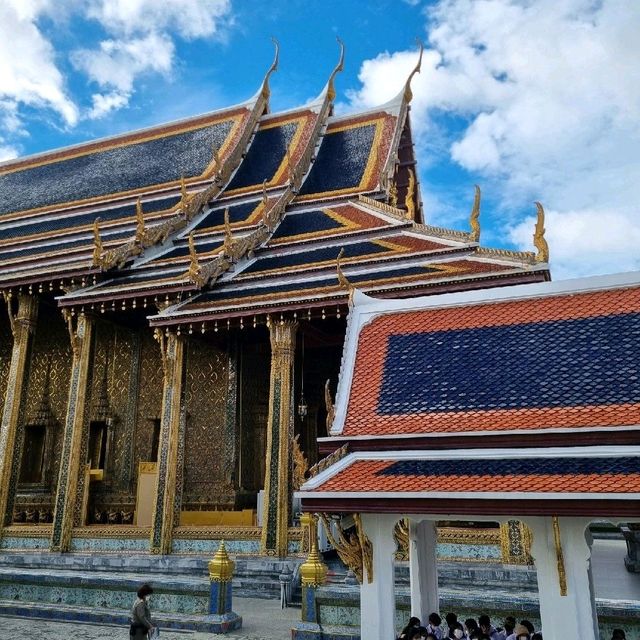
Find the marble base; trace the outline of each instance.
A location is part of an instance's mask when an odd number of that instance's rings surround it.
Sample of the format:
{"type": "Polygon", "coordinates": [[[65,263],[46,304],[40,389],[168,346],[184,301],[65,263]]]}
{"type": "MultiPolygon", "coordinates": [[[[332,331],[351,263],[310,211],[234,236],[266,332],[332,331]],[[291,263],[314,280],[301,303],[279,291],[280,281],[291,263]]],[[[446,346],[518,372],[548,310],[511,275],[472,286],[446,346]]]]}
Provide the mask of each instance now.
{"type": "Polygon", "coordinates": [[[242,617],[233,612],[222,614],[209,614],[203,618],[203,623],[209,626],[209,632],[220,634],[227,633],[242,628],[242,617]]]}

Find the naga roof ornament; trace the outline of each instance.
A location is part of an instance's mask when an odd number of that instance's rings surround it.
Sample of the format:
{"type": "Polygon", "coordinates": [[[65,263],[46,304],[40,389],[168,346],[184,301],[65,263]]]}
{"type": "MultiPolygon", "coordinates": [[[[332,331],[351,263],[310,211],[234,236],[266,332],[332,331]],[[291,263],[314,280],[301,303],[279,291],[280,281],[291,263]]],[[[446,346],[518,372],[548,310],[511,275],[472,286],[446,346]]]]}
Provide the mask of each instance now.
{"type": "Polygon", "coordinates": [[[344,67],[344,59],[345,47],[343,41],[338,37],[336,37],[338,43],[340,47],[340,55],[338,63],[331,74],[327,86],[327,97],[330,102],[332,102],[335,100],[336,94],[334,83],[335,78],[339,72],[342,72],[344,67]]]}
{"type": "Polygon", "coordinates": [[[470,216],[470,223],[471,231],[469,235],[470,242],[479,242],[480,239],[481,229],[479,221],[481,197],[481,191],[479,186],[475,184],[475,191],[473,207],[470,216]]]}
{"type": "Polygon", "coordinates": [[[139,196],[136,203],[136,241],[141,242],[144,237],[145,233],[145,227],[144,214],[142,206],[142,202],[139,196]]]}
{"type": "Polygon", "coordinates": [[[405,84],[403,95],[404,99],[407,103],[411,102],[413,95],[411,88],[411,82],[415,74],[421,72],[421,64],[423,55],[424,47],[422,42],[418,37],[417,41],[420,47],[419,54],[418,62],[414,68],[411,72],[405,84]]]}
{"type": "Polygon", "coordinates": [[[275,48],[274,59],[264,78],[260,94],[264,101],[266,102],[264,111],[269,112],[269,107],[270,89],[269,84],[270,76],[278,69],[279,59],[279,41],[274,37],[271,38],[275,48]]]}
{"type": "Polygon", "coordinates": [[[406,193],[405,204],[407,209],[406,214],[407,219],[411,220],[415,220],[416,206],[415,200],[416,182],[414,170],[409,167],[408,172],[409,180],[406,193]]]}
{"type": "Polygon", "coordinates": [[[548,244],[545,238],[545,213],[542,205],[539,201],[535,203],[537,210],[537,218],[533,238],[533,243],[537,250],[537,253],[535,257],[536,262],[547,263],[549,260],[549,249],[548,244]]]}

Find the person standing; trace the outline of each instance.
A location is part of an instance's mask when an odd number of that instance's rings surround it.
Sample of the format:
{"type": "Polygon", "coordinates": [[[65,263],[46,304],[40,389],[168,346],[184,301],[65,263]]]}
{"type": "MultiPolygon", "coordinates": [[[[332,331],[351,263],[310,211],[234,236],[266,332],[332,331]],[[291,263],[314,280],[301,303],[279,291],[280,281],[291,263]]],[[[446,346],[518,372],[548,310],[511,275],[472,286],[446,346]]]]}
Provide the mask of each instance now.
{"type": "Polygon", "coordinates": [[[153,591],[152,587],[148,584],[143,584],[137,592],[137,597],[132,607],[130,633],[130,640],[147,640],[148,636],[154,629],[151,619],[151,614],[149,606],[149,598],[153,591]]]}

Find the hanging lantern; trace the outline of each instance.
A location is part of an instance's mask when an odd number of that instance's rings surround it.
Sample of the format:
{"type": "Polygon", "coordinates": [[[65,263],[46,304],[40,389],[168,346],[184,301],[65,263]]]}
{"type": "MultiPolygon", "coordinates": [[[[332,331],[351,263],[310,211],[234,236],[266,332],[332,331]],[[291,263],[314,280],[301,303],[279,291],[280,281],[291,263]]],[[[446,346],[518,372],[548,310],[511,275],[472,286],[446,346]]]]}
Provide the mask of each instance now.
{"type": "Polygon", "coordinates": [[[308,413],[308,406],[306,400],[304,396],[304,332],[302,336],[301,378],[301,393],[300,398],[297,409],[300,419],[304,421],[308,413]]]}

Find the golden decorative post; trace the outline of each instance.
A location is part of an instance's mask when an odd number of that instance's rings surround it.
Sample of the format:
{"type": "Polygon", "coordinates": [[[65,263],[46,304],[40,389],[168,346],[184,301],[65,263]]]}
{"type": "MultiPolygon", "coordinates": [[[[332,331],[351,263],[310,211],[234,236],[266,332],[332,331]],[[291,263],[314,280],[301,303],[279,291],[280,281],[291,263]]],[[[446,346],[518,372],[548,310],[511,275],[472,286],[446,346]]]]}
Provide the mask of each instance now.
{"type": "Polygon", "coordinates": [[[235,564],[229,557],[226,551],[224,540],[222,540],[214,558],[208,563],[210,583],[210,595],[209,614],[205,619],[210,626],[209,630],[215,633],[224,633],[241,628],[242,624],[242,618],[232,611],[232,581],[235,564]]]}
{"type": "Polygon", "coordinates": [[[12,496],[11,478],[15,476],[14,461],[19,458],[14,450],[21,406],[26,388],[26,373],[30,350],[38,312],[38,300],[34,296],[19,294],[18,299],[18,310],[14,317],[11,297],[5,294],[5,297],[13,339],[13,346],[1,423],[0,424],[0,517],[0,529],[11,522],[12,509],[10,504],[12,496]]]}
{"type": "Polygon", "coordinates": [[[160,434],[158,454],[158,481],[150,544],[150,551],[155,554],[167,554],[171,552],[176,488],[176,475],[177,457],[179,445],[184,357],[184,339],[171,331],[166,338],[161,330],[157,330],[155,335],[160,345],[164,376],[160,434]]]}
{"type": "Polygon", "coordinates": [[[85,405],[89,389],[90,369],[94,320],[89,316],[82,314],[78,317],[75,329],[73,327],[73,320],[69,311],[65,310],[64,314],[68,325],[73,356],[71,371],[67,409],[60,462],[51,541],[50,546],[51,551],[65,552],[69,550],[81,462],[80,458],[84,425],[85,405]]]}
{"type": "Polygon", "coordinates": [[[317,589],[324,584],[327,574],[327,567],[323,562],[318,550],[315,538],[312,542],[311,550],[306,561],[300,566],[300,570],[302,590],[302,626],[305,631],[315,630],[320,631],[319,624],[319,618],[317,604],[317,589]]]}
{"type": "Polygon", "coordinates": [[[286,557],[288,549],[287,538],[290,508],[290,477],[291,443],[293,436],[293,370],[295,347],[296,322],[285,320],[270,323],[270,337],[272,354],[271,366],[269,406],[263,514],[261,544],[262,552],[269,555],[286,557]]]}

